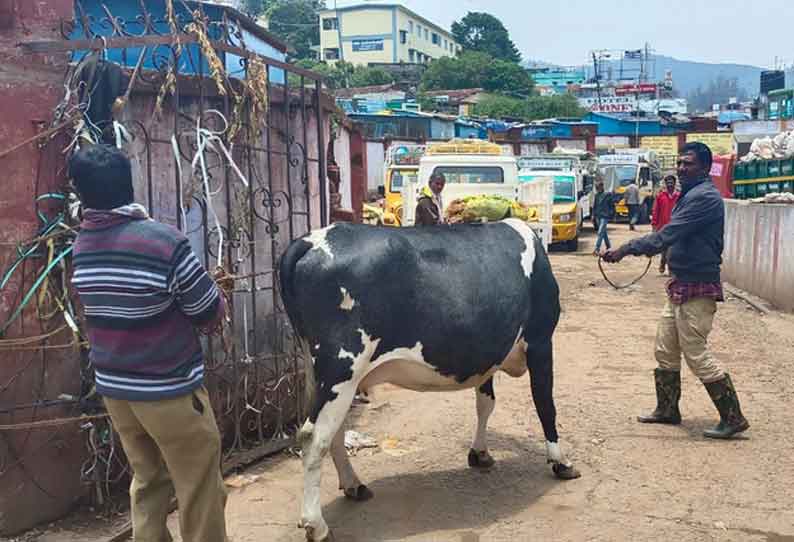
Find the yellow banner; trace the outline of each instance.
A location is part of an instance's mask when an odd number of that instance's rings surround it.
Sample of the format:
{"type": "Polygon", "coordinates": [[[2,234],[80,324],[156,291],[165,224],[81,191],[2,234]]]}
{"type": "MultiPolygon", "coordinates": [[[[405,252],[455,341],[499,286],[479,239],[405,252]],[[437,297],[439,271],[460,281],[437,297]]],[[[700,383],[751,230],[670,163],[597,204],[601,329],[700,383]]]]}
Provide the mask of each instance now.
{"type": "Polygon", "coordinates": [[[695,142],[700,142],[706,144],[711,150],[714,155],[728,155],[734,153],[734,138],[731,132],[725,133],[691,133],[686,135],[686,143],[695,142]]]}
{"type": "Polygon", "coordinates": [[[643,136],[640,140],[640,148],[654,151],[660,155],[672,155],[677,156],[678,150],[678,136],[643,136]]]}

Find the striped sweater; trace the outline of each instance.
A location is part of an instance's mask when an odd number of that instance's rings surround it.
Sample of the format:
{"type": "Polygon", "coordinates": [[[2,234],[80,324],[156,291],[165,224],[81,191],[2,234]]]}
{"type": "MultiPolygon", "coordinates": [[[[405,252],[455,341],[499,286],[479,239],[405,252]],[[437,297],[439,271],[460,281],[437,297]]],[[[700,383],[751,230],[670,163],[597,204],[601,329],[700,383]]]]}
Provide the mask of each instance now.
{"type": "Polygon", "coordinates": [[[193,252],[186,237],[176,229],[149,219],[142,206],[130,213],[128,208],[111,211],[86,210],[80,232],[75,243],[73,284],[83,305],[92,362],[95,370],[97,391],[108,398],[137,401],[161,400],[187,394],[202,385],[204,376],[204,361],[197,328],[216,325],[224,315],[224,303],[218,289],[193,252]]]}

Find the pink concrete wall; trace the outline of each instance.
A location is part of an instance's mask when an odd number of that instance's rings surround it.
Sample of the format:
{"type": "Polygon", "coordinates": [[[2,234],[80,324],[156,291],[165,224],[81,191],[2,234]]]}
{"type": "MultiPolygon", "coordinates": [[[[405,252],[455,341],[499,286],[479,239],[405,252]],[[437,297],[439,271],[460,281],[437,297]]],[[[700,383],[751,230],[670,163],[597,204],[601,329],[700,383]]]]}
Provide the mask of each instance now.
{"type": "Polygon", "coordinates": [[[744,290],[767,300],[780,309],[794,312],[794,246],[794,205],[753,204],[746,201],[726,200],[726,221],[723,272],[724,279],[744,290]]]}

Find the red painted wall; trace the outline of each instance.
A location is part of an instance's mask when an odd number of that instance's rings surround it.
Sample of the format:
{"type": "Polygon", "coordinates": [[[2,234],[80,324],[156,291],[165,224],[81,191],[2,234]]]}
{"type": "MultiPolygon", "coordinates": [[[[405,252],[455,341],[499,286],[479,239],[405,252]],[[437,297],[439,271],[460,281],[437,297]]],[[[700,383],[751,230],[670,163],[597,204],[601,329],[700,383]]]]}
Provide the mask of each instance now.
{"type": "MultiPolygon", "coordinates": [[[[72,17],[73,0],[0,0],[0,153],[34,135],[51,120],[52,111],[63,95],[62,83],[67,59],[65,55],[49,56],[23,54],[16,44],[23,41],[59,39],[59,19],[72,17]]],[[[80,469],[85,443],[76,424],[60,428],[27,431],[0,432],[0,535],[8,535],[63,515],[88,489],[80,483],[80,469]]],[[[55,140],[42,153],[34,143],[0,159],[0,269],[4,270],[15,254],[16,244],[32,237],[38,225],[34,205],[35,195],[58,189],[64,178],[57,173],[63,171],[63,142],[55,140]]],[[[54,400],[61,394],[73,394],[79,391],[78,357],[73,351],[52,350],[43,355],[41,351],[16,352],[0,351],[0,424],[16,424],[38,419],[47,419],[73,414],[62,408],[44,408],[20,410],[10,413],[3,411],[14,405],[31,403],[41,398],[54,400]]],[[[27,266],[25,276],[18,272],[0,296],[0,320],[5,321],[16,302],[16,296],[30,288],[32,274],[39,263],[27,266]]],[[[42,327],[31,309],[9,331],[7,338],[40,334],[42,327]]],[[[70,336],[53,337],[53,342],[69,343],[70,336]]]]}
{"type": "Polygon", "coordinates": [[[718,188],[723,198],[733,198],[733,170],[736,157],[733,155],[721,156],[723,155],[715,155],[713,158],[713,164],[710,172],[714,183],[718,188]]]}
{"type": "Polygon", "coordinates": [[[367,164],[366,141],[360,131],[353,129],[350,134],[351,190],[351,199],[355,221],[360,223],[362,219],[362,205],[366,198],[367,186],[367,164]]]}

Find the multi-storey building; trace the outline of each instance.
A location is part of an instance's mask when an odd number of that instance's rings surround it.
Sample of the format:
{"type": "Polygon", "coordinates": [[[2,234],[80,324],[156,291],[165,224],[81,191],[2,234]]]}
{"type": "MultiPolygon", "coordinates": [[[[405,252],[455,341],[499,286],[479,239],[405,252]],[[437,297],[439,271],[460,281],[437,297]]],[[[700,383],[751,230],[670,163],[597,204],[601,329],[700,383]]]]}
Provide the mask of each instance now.
{"type": "Polygon", "coordinates": [[[332,63],[341,60],[359,65],[367,65],[371,63],[401,63],[424,64],[441,57],[456,55],[462,48],[449,32],[399,4],[385,4],[373,5],[367,4],[320,11],[320,59],[332,63]]]}

